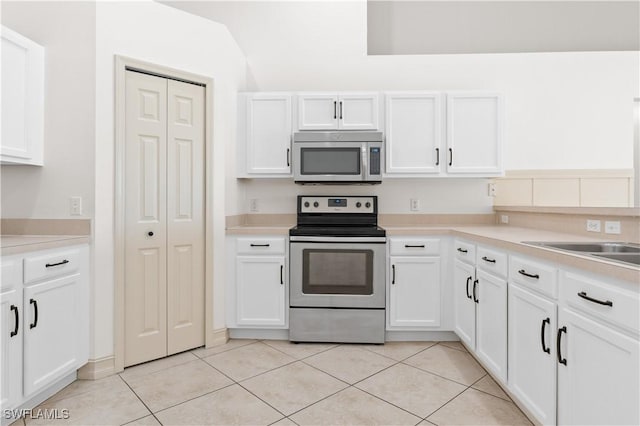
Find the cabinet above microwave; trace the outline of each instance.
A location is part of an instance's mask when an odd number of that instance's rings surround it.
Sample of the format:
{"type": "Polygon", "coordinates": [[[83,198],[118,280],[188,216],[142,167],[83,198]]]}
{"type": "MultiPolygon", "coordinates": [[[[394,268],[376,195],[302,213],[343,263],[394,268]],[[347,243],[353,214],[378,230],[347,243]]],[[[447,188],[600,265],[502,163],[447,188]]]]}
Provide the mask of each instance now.
{"type": "Polygon", "coordinates": [[[297,94],[297,129],[301,131],[312,130],[378,130],[380,121],[379,112],[379,98],[378,93],[366,92],[334,93],[320,92],[307,92],[297,94]]]}

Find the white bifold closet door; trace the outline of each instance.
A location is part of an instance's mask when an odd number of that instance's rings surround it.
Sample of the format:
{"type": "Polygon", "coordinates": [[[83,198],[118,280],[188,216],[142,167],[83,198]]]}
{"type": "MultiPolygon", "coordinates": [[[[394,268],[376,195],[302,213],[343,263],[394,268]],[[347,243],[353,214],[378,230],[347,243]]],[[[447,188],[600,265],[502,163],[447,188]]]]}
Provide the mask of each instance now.
{"type": "Polygon", "coordinates": [[[205,269],[204,258],[205,224],[204,219],[205,163],[204,140],[205,88],[197,85],[131,71],[126,71],[125,160],[125,367],[204,345],[204,289],[205,269]]]}

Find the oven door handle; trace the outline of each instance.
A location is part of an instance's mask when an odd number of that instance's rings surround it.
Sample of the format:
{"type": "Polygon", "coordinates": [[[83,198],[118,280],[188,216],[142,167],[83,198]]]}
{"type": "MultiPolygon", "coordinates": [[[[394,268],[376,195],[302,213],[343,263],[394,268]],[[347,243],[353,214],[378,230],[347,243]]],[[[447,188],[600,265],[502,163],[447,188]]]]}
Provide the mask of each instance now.
{"type": "Polygon", "coordinates": [[[290,236],[289,238],[290,242],[294,243],[301,242],[324,243],[386,243],[386,237],[344,237],[322,236],[290,236]]]}

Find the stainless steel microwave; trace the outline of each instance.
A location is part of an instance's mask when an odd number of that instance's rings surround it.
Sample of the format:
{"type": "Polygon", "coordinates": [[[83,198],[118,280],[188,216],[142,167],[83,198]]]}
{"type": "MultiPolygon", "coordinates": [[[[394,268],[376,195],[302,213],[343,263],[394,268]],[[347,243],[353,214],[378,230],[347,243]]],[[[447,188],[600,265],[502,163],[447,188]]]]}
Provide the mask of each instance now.
{"type": "Polygon", "coordinates": [[[372,132],[344,131],[342,132],[298,132],[294,134],[293,143],[293,154],[294,182],[302,184],[377,184],[382,182],[382,149],[383,137],[381,132],[372,132]]]}

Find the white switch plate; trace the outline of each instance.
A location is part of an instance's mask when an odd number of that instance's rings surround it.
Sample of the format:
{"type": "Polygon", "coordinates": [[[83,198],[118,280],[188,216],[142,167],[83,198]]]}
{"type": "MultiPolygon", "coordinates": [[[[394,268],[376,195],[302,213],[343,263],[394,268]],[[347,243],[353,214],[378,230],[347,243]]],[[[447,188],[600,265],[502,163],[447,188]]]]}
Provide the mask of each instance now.
{"type": "Polygon", "coordinates": [[[509,222],[509,216],[507,215],[501,215],[500,218],[500,222],[503,224],[508,224],[509,222]]]}
{"type": "Polygon", "coordinates": [[[619,221],[605,221],[605,233],[610,234],[620,234],[621,232],[621,226],[619,221]]]}
{"type": "Polygon", "coordinates": [[[420,200],[418,199],[410,199],[410,207],[411,211],[419,211],[420,209],[420,200]]]}
{"type": "Polygon", "coordinates": [[[258,212],[259,210],[258,203],[258,199],[257,199],[253,198],[255,199],[250,199],[249,208],[250,211],[253,212],[258,212]]]}
{"type": "Polygon", "coordinates": [[[590,232],[601,232],[601,221],[599,220],[587,220],[586,225],[586,230],[590,232]]]}
{"type": "Polygon", "coordinates": [[[75,215],[77,216],[82,215],[82,197],[78,196],[73,196],[69,198],[70,204],[70,215],[75,215]]]}

